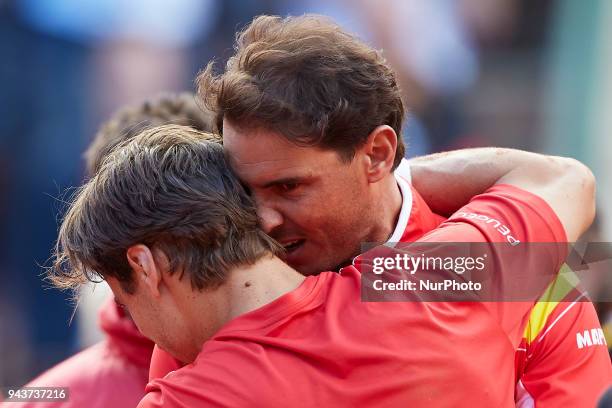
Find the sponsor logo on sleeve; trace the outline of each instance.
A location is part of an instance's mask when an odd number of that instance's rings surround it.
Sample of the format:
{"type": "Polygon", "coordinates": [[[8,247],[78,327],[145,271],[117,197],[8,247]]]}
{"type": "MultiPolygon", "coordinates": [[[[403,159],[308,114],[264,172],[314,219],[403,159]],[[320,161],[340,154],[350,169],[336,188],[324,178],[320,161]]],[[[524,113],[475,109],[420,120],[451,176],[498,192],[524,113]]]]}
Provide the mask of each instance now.
{"type": "Polygon", "coordinates": [[[589,347],[599,345],[607,345],[602,328],[594,328],[589,330],[585,330],[582,332],[577,332],[576,335],[577,348],[581,349],[585,347],[589,347]]]}
{"type": "Polygon", "coordinates": [[[516,239],[511,233],[511,230],[504,224],[500,221],[494,218],[485,215],[468,212],[458,212],[452,218],[453,220],[457,218],[464,218],[469,220],[480,221],[486,224],[491,226],[499,232],[503,236],[506,238],[507,242],[514,246],[519,244],[520,240],[516,239]]]}

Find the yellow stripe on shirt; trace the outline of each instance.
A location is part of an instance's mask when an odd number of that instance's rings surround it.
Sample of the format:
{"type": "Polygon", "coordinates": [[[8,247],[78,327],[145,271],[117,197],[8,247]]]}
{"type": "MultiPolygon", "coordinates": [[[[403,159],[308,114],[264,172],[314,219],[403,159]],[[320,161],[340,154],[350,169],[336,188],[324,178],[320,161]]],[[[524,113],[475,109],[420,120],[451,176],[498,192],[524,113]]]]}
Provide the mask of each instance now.
{"type": "Polygon", "coordinates": [[[567,295],[572,290],[578,285],[579,281],[578,277],[566,263],[561,268],[561,269],[555,280],[549,284],[546,290],[536,303],[533,308],[523,336],[529,344],[536,339],[544,327],[549,317],[558,305],[567,295]]]}

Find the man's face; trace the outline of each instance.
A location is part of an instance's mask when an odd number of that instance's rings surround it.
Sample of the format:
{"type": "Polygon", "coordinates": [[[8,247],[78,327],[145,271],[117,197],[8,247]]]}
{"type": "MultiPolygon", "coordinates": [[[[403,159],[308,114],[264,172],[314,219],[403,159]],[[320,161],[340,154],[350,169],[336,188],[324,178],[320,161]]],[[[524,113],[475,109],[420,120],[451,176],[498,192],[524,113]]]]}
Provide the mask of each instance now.
{"type": "Polygon", "coordinates": [[[285,261],[303,274],[308,275],[334,269],[359,253],[361,241],[367,240],[369,231],[370,200],[365,160],[359,150],[350,163],[343,162],[336,152],[312,147],[300,147],[288,141],[281,135],[266,129],[241,129],[224,120],[223,131],[223,144],[233,170],[250,190],[256,202],[263,229],[287,249],[285,261]]]}
{"type": "Polygon", "coordinates": [[[135,292],[130,294],[125,291],[117,279],[108,276],[106,280],[114,294],[117,303],[124,307],[142,334],[153,341],[160,347],[182,361],[193,361],[193,345],[189,343],[188,330],[180,313],[164,299],[160,300],[151,296],[143,284],[136,284],[135,292]],[[188,350],[190,355],[185,355],[188,350]]]}

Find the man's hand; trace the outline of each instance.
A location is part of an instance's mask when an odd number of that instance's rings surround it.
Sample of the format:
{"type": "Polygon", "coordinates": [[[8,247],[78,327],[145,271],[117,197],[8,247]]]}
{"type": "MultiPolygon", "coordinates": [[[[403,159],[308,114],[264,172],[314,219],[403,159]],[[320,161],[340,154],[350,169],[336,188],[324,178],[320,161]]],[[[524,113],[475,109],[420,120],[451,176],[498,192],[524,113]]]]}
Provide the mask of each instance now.
{"type": "Polygon", "coordinates": [[[434,154],[410,160],[413,186],[423,197],[434,212],[448,216],[465,204],[475,195],[482,193],[495,184],[510,184],[535,194],[544,199],[553,209],[563,224],[569,242],[574,241],[586,230],[593,220],[595,212],[595,179],[590,170],[583,164],[573,159],[539,154],[504,148],[475,148],[434,154]]]}

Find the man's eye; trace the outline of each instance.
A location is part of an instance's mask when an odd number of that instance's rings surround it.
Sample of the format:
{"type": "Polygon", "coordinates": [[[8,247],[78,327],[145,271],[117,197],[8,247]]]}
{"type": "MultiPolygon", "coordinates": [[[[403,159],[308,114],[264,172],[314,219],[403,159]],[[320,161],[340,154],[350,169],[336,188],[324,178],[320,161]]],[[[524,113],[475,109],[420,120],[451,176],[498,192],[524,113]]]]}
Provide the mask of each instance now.
{"type": "Polygon", "coordinates": [[[286,193],[289,192],[296,190],[299,186],[299,183],[281,183],[283,184],[279,184],[278,187],[280,190],[281,191],[286,193]]]}

